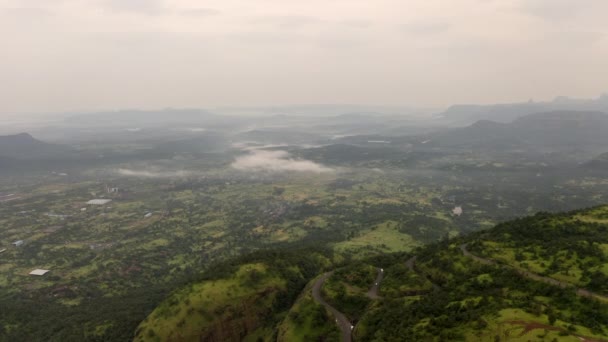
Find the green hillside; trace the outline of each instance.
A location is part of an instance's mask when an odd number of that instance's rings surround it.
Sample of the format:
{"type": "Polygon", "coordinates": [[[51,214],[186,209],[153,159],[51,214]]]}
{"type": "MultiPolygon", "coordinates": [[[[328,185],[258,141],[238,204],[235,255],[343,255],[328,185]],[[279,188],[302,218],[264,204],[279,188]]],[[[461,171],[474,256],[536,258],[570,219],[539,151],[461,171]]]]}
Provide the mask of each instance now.
{"type": "Polygon", "coordinates": [[[421,340],[512,341],[599,341],[608,340],[608,297],[604,297],[608,262],[608,222],[606,215],[608,207],[601,207],[588,210],[561,214],[540,213],[534,216],[504,223],[488,231],[473,234],[467,237],[425,247],[418,251],[415,268],[404,274],[390,274],[395,264],[405,263],[405,259],[386,262],[386,283],[394,284],[415,274],[435,283],[435,289],[427,294],[411,296],[395,294],[392,288],[383,287],[385,298],[378,306],[368,310],[355,331],[355,339],[363,341],[421,340]]]}
{"type": "Polygon", "coordinates": [[[341,339],[330,310],[310,294],[321,273],[331,271],[322,285],[321,294],[326,302],[345,316],[352,325],[352,338],[358,341],[608,341],[608,205],[581,211],[557,214],[540,213],[533,216],[500,224],[492,229],[418,248],[410,253],[387,254],[337,265],[329,260],[342,260],[338,255],[330,258],[318,253],[298,253],[260,254],[217,268],[221,273],[177,291],[160,305],[140,326],[136,334],[136,341],[194,340],[217,341],[304,341],[308,340],[337,341],[341,339]],[[372,288],[383,272],[377,293],[372,288]]]}
{"type": "Polygon", "coordinates": [[[488,234],[482,234],[471,244],[469,249],[479,255],[514,266],[518,269],[530,271],[541,275],[546,276],[603,294],[608,295],[608,207],[600,207],[591,210],[558,215],[553,215],[540,213],[533,217],[525,218],[499,225],[488,234]]]}
{"type": "Polygon", "coordinates": [[[290,253],[278,252],[262,252],[219,265],[207,272],[207,277],[174,292],[153,311],[140,325],[135,334],[135,341],[166,341],[170,340],[185,341],[237,341],[241,340],[268,341],[275,339],[275,328],[294,301],[308,280],[318,273],[330,261],[321,254],[307,250],[290,253]]]}

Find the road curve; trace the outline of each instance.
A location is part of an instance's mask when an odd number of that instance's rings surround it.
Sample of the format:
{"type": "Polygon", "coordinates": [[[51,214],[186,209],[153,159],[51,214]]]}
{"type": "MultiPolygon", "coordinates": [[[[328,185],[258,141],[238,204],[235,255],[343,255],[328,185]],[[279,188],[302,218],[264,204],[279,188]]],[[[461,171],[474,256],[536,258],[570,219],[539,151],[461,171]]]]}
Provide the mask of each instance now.
{"type": "Polygon", "coordinates": [[[496,263],[495,261],[479,257],[475,255],[474,255],[467,250],[467,245],[466,243],[459,246],[464,255],[470,258],[474,259],[474,260],[487,265],[495,265],[496,263]]]}
{"type": "Polygon", "coordinates": [[[410,271],[415,272],[415,268],[414,270],[416,259],[417,261],[417,256],[413,256],[405,262],[406,267],[410,270],[410,271]]]}
{"type": "Polygon", "coordinates": [[[312,292],[313,299],[318,303],[322,305],[332,313],[335,318],[336,322],[342,333],[342,342],[352,342],[352,324],[344,314],[334,308],[323,299],[321,294],[321,290],[324,283],[334,272],[328,272],[319,277],[313,285],[312,292]]]}
{"type": "MultiPolygon", "coordinates": [[[[418,273],[415,269],[415,265],[417,258],[417,256],[413,256],[405,262],[406,267],[411,271],[414,272],[418,273]]],[[[439,286],[432,282],[429,278],[424,275],[419,273],[419,275],[421,275],[425,279],[430,282],[434,290],[439,290],[440,288],[439,286]]]]}
{"type": "Polygon", "coordinates": [[[373,284],[367,293],[367,297],[374,300],[380,298],[379,293],[379,288],[384,276],[384,271],[382,268],[378,268],[378,274],[373,284]]]}
{"type": "MultiPolygon", "coordinates": [[[[514,267],[510,265],[505,265],[503,266],[515,270],[518,274],[522,276],[536,281],[543,282],[550,285],[557,286],[564,288],[575,288],[576,294],[582,297],[592,298],[597,299],[604,301],[608,301],[608,297],[593,292],[583,288],[579,288],[569,283],[565,282],[552,278],[543,276],[524,270],[514,267]]],[[[473,259],[481,263],[488,265],[498,265],[496,261],[489,259],[483,258],[475,255],[471,253],[467,250],[467,245],[466,243],[459,246],[464,255],[473,259]]]]}

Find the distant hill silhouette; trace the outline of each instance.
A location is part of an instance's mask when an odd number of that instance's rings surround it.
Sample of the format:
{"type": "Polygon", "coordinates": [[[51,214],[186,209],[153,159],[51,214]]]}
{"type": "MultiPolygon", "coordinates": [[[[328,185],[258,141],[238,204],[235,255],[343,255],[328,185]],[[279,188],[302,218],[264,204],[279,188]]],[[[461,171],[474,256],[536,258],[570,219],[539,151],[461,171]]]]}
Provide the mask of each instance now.
{"type": "Polygon", "coordinates": [[[597,169],[608,170],[608,152],[600,155],[594,158],[588,162],[583,165],[588,168],[597,169]]]}
{"type": "Polygon", "coordinates": [[[531,102],[484,105],[454,105],[447,109],[441,116],[443,120],[456,124],[465,125],[473,123],[479,120],[488,120],[505,123],[511,122],[516,119],[534,113],[558,111],[593,111],[608,112],[608,94],[605,94],[596,99],[572,99],[565,97],[559,97],[549,102],[531,102]]]}
{"type": "Polygon", "coordinates": [[[532,148],[558,148],[594,150],[608,147],[608,115],[600,112],[555,111],[528,115],[519,118],[510,123],[502,123],[485,120],[478,121],[472,125],[435,134],[431,138],[433,145],[458,147],[505,148],[513,147],[532,148]]]}
{"type": "Polygon", "coordinates": [[[27,133],[20,133],[20,134],[4,136],[0,136],[0,157],[5,160],[16,159],[24,160],[27,159],[32,159],[49,158],[66,153],[70,150],[63,146],[46,143],[36,139],[27,133]]]}

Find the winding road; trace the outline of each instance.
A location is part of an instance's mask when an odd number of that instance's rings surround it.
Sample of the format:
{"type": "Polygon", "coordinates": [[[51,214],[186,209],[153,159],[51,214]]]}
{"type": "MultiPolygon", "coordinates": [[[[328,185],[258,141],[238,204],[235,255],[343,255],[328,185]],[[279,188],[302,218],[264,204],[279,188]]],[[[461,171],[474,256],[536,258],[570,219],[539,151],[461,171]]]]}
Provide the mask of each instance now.
{"type": "Polygon", "coordinates": [[[322,275],[314,284],[312,290],[312,295],[315,301],[323,306],[330,311],[335,318],[338,325],[342,333],[342,342],[352,342],[352,332],[353,326],[346,316],[342,313],[333,307],[322,298],[321,294],[321,290],[324,283],[334,272],[329,272],[322,275]]]}
{"type": "MultiPolygon", "coordinates": [[[[608,297],[593,292],[583,288],[579,288],[570,283],[565,282],[557,280],[553,278],[543,276],[527,271],[518,268],[510,265],[502,265],[505,267],[515,270],[518,274],[522,276],[536,281],[543,282],[550,285],[557,286],[564,288],[576,288],[576,294],[582,297],[597,299],[603,301],[608,301],[608,297]]],[[[489,259],[483,258],[475,255],[471,253],[467,250],[467,245],[466,243],[459,246],[464,255],[474,260],[487,265],[499,265],[496,261],[489,259]]]]}
{"type": "Polygon", "coordinates": [[[417,256],[413,256],[405,262],[406,267],[410,270],[410,271],[415,272],[415,268],[414,270],[416,259],[417,261],[417,256]]]}
{"type": "Polygon", "coordinates": [[[380,298],[379,293],[379,288],[384,276],[384,270],[381,268],[379,268],[377,277],[374,282],[374,283],[371,287],[367,293],[368,298],[372,299],[373,300],[378,299],[380,298]]]}
{"type": "MultiPolygon", "coordinates": [[[[313,285],[312,292],[313,299],[330,311],[335,318],[336,323],[341,331],[342,335],[342,342],[352,342],[352,333],[354,326],[345,315],[333,307],[322,298],[321,291],[324,283],[334,272],[327,272],[317,279],[313,285]]],[[[375,300],[380,298],[379,293],[379,289],[385,273],[383,268],[378,268],[378,274],[373,284],[367,293],[367,296],[371,299],[375,300]]]]}
{"type": "MultiPolygon", "coordinates": [[[[415,269],[415,265],[417,258],[417,256],[413,256],[405,262],[406,267],[411,271],[414,272],[418,273],[415,269]]],[[[432,282],[429,278],[424,275],[420,273],[418,274],[422,276],[423,278],[430,282],[434,290],[439,290],[440,288],[439,286],[432,282]]]]}

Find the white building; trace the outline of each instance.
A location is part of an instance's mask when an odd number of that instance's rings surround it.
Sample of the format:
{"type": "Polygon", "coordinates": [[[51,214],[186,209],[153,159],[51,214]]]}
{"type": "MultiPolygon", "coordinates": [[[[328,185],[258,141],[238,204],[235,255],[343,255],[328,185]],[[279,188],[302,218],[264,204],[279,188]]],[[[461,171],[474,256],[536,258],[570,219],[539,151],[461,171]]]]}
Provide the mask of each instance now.
{"type": "Polygon", "coordinates": [[[36,269],[28,273],[31,275],[42,276],[49,272],[49,270],[40,269],[36,269]]]}
{"type": "Polygon", "coordinates": [[[453,215],[457,216],[461,216],[463,214],[463,210],[461,206],[459,206],[455,207],[452,211],[453,215]]]}

